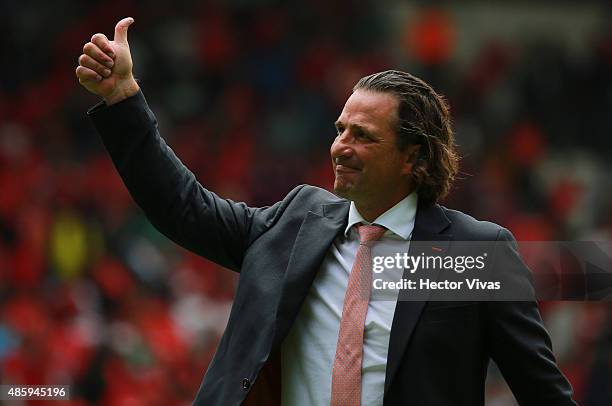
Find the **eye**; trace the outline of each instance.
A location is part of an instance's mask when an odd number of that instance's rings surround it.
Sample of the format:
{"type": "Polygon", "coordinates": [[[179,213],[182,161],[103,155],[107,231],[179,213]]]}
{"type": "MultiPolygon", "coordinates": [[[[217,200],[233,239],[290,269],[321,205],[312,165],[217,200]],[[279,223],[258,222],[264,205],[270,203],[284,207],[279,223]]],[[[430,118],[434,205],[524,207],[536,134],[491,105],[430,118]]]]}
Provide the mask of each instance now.
{"type": "Polygon", "coordinates": [[[339,135],[343,133],[344,131],[344,127],[341,125],[336,125],[336,131],[337,135],[339,135]]]}
{"type": "Polygon", "coordinates": [[[355,133],[355,137],[362,140],[370,140],[372,139],[369,134],[361,130],[357,130],[355,133]]]}

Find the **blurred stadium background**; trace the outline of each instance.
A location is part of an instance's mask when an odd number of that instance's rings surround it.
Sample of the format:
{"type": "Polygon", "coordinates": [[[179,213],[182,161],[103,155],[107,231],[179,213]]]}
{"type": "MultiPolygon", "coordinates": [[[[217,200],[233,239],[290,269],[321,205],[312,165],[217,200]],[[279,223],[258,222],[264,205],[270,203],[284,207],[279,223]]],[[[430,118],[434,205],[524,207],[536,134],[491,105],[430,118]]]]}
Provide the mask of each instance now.
{"type": "MultiPolygon", "coordinates": [[[[502,1],[423,2],[315,0],[290,4],[267,0],[199,1],[2,1],[0,21],[0,201],[0,382],[22,384],[70,384],[73,398],[67,405],[183,405],[191,403],[226,322],[237,276],[172,244],[153,229],[130,199],[84,112],[98,100],[80,87],[73,73],[83,44],[97,31],[112,36],[115,22],[126,15],[136,18],[129,35],[137,77],[169,143],[203,183],[223,196],[263,206],[277,201],[296,184],[309,183],[329,188],[333,177],[327,151],[334,136],[333,124],[354,82],[363,75],[387,68],[405,69],[427,80],[450,101],[462,162],[462,175],[446,205],[511,228],[518,240],[612,240],[612,7],[605,1],[502,1]]],[[[612,405],[612,303],[546,302],[541,307],[560,365],[572,383],[581,405],[612,405]]],[[[486,404],[495,406],[516,404],[498,371],[490,367],[486,404]]]]}

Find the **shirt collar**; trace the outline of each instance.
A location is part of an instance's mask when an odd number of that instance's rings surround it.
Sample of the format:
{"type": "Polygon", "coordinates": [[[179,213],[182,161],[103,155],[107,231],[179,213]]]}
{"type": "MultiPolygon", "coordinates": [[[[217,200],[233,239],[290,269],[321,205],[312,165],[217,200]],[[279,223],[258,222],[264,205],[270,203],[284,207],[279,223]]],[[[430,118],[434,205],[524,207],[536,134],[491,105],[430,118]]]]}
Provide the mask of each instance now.
{"type": "MultiPolygon", "coordinates": [[[[392,232],[405,240],[409,239],[414,227],[417,205],[417,194],[413,192],[375,219],[373,223],[380,225],[388,229],[387,233],[392,232]]],[[[358,211],[353,201],[351,200],[348,218],[348,223],[344,233],[347,237],[353,225],[360,223],[367,224],[371,224],[364,219],[358,211]]]]}

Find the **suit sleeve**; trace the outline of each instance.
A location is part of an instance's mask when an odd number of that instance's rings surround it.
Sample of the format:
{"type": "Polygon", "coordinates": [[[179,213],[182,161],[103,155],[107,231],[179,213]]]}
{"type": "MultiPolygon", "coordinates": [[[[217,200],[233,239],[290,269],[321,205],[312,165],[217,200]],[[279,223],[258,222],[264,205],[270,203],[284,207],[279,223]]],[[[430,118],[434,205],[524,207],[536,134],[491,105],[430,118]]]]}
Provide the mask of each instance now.
{"type": "Polygon", "coordinates": [[[495,266],[507,289],[516,289],[523,292],[527,291],[532,300],[508,302],[504,301],[491,301],[486,303],[487,311],[486,323],[487,341],[491,356],[498,366],[518,402],[522,406],[540,405],[561,406],[577,405],[572,399],[572,389],[568,381],[558,368],[552,350],[551,340],[543,324],[535,298],[531,273],[520,257],[515,239],[507,229],[501,229],[496,243],[495,266]]]}
{"type": "Polygon", "coordinates": [[[251,208],[244,204],[221,198],[201,185],[193,174],[178,158],[160,135],[156,119],[140,90],[136,95],[108,107],[102,102],[89,110],[88,114],[115,166],[131,195],[155,227],[166,236],[178,244],[227,268],[239,271],[245,251],[251,243],[274,223],[286,204],[297,192],[297,187],[283,201],[269,207],[251,208]]]}

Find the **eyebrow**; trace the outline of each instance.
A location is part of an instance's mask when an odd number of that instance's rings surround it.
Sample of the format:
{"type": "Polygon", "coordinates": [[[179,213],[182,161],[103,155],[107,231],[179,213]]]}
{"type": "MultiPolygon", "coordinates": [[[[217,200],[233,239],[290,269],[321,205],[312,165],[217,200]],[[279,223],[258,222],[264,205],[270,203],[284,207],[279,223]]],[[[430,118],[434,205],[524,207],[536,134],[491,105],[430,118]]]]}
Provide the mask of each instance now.
{"type": "MultiPolygon", "coordinates": [[[[359,124],[350,124],[348,127],[360,130],[360,131],[365,132],[372,134],[374,133],[372,130],[366,127],[359,124]]],[[[334,123],[334,125],[336,128],[340,125],[347,127],[346,126],[342,121],[338,120],[337,119],[334,123]]]]}

